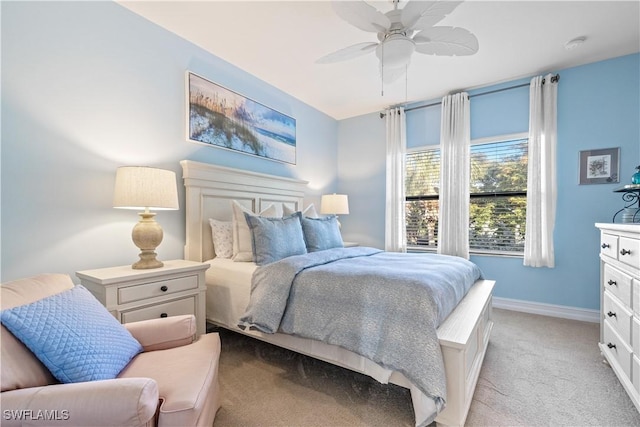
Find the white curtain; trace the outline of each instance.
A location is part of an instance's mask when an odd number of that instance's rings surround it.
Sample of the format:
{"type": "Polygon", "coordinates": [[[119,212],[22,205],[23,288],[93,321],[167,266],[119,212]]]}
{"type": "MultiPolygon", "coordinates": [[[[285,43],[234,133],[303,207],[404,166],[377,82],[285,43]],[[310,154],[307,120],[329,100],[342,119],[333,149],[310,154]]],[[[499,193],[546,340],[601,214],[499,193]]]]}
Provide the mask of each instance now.
{"type": "Polygon", "coordinates": [[[406,252],[405,204],[405,188],[404,184],[405,172],[406,132],[405,112],[403,108],[386,109],[386,144],[387,148],[386,163],[386,200],[385,223],[385,251],[406,252]]]}
{"type": "Polygon", "coordinates": [[[557,110],[557,81],[552,82],[553,75],[549,74],[544,77],[540,76],[533,78],[530,85],[530,113],[529,124],[527,202],[524,260],[524,266],[553,268],[555,264],[554,257],[553,232],[555,221],[557,192],[556,175],[557,110]]]}
{"type": "Polygon", "coordinates": [[[469,200],[470,164],[470,105],[467,93],[463,92],[443,97],[442,102],[441,137],[440,141],[441,159],[439,203],[438,253],[469,258],[469,200]]]}

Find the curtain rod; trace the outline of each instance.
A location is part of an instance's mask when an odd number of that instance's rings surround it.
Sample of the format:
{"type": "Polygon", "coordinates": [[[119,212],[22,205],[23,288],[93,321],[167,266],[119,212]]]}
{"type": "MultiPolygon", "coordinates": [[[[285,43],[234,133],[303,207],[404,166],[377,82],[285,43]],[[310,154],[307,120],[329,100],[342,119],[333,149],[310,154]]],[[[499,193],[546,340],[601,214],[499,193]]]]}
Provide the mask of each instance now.
{"type": "MultiPolygon", "coordinates": [[[[472,95],[469,95],[469,98],[491,94],[514,89],[524,87],[530,86],[530,83],[526,83],[503,88],[480,93],[472,95]]],[[[439,105],[443,102],[438,101],[432,103],[411,108],[405,109],[405,113],[411,111],[430,107],[439,105]]],[[[554,83],[559,81],[560,76],[561,75],[557,74],[551,77],[551,82],[554,83]]],[[[380,118],[384,118],[386,114],[380,111],[380,118]]],[[[546,82],[543,78],[543,84],[546,82]]]]}

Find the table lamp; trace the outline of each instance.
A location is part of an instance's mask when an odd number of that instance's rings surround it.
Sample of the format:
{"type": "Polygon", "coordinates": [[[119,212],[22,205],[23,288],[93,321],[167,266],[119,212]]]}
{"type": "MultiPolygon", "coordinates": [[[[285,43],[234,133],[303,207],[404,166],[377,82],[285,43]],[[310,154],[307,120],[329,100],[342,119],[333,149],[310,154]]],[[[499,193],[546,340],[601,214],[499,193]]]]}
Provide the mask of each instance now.
{"type": "Polygon", "coordinates": [[[113,207],[125,209],[145,209],[139,215],[141,219],[134,227],[132,231],[132,239],[134,243],[141,251],[139,255],[140,259],[132,265],[132,269],[150,269],[162,267],[163,263],[157,259],[155,249],[161,242],[163,238],[163,231],[160,225],[154,220],[155,214],[149,210],[179,210],[177,191],[176,176],[173,171],[156,168],[140,166],[124,166],[117,169],[114,191],[113,207]]]}
{"type": "MultiPolygon", "coordinates": [[[[333,194],[323,195],[321,199],[321,214],[332,214],[336,215],[336,219],[340,215],[349,214],[348,196],[343,194],[337,194],[333,194]]],[[[341,227],[339,220],[338,222],[339,227],[341,227]]]]}

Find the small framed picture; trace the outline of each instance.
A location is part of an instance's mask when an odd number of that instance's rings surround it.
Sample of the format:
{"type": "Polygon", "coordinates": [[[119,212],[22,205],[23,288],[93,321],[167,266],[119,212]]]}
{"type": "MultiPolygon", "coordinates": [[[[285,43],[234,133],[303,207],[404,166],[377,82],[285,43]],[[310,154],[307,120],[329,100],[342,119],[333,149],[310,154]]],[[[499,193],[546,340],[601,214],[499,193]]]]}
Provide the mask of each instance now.
{"type": "Polygon", "coordinates": [[[619,183],[619,163],[620,147],[614,148],[600,149],[580,151],[579,164],[579,184],[598,184],[619,183]]]}

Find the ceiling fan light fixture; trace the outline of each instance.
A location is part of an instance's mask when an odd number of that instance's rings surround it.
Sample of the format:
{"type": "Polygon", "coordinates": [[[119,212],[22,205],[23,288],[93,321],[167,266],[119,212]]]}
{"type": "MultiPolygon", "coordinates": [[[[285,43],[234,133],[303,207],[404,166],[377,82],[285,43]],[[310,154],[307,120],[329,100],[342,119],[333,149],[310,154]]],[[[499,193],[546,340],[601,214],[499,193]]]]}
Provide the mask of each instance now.
{"type": "Polygon", "coordinates": [[[412,55],[415,50],[415,42],[404,35],[400,34],[391,34],[382,42],[376,47],[376,54],[382,63],[384,67],[397,68],[404,67],[409,64],[412,55]]]}

